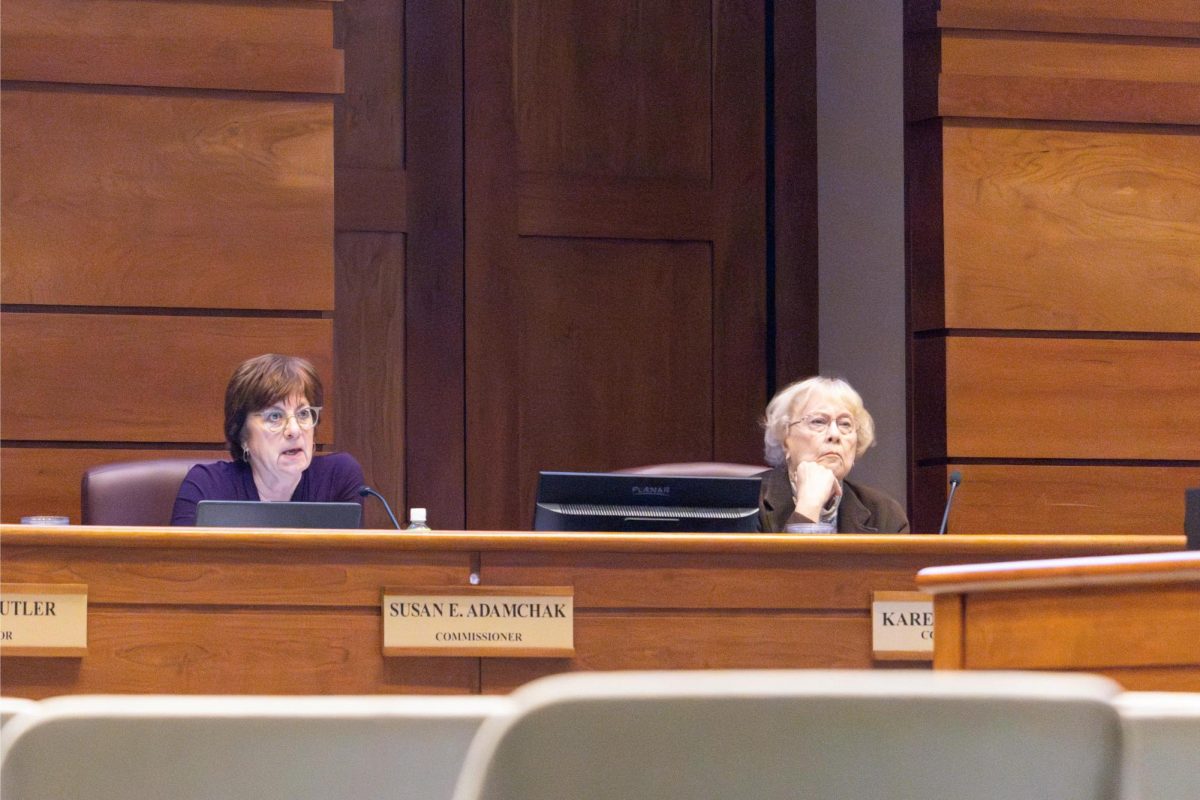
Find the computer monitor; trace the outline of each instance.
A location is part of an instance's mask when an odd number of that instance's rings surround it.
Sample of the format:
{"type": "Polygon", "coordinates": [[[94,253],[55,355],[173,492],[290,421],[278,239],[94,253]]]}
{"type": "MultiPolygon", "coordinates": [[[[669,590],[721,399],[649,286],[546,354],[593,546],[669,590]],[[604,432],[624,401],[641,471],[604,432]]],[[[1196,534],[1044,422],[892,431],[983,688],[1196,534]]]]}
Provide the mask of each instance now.
{"type": "Polygon", "coordinates": [[[197,505],[196,526],[201,527],[292,528],[348,529],[361,527],[362,507],[359,502],[277,502],[201,500],[197,505]]]}
{"type": "Polygon", "coordinates": [[[542,471],[539,476],[534,521],[535,531],[668,532],[754,532],[758,530],[758,507],[761,484],[761,477],[652,476],[627,474],[563,472],[542,471]]]}

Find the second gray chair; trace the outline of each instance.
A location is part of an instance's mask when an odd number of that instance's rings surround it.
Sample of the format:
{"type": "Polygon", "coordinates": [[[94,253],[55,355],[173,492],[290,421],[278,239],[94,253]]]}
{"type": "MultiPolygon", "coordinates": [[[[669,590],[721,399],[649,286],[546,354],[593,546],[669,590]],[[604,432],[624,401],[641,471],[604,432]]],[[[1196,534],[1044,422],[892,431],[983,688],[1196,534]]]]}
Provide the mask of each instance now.
{"type": "Polygon", "coordinates": [[[1121,716],[1125,737],[1123,764],[1124,796],[1129,800],[1195,800],[1200,794],[1200,692],[1126,692],[1116,698],[1116,705],[1121,716]]]}
{"type": "Polygon", "coordinates": [[[485,722],[468,755],[454,800],[678,800],[836,798],[840,800],[1014,800],[1018,798],[1053,798],[1057,800],[1112,800],[1117,797],[1120,729],[1110,698],[1120,689],[1111,680],[1085,675],[839,671],[665,672],[581,673],[544,678],[514,692],[515,716],[485,722]]]}

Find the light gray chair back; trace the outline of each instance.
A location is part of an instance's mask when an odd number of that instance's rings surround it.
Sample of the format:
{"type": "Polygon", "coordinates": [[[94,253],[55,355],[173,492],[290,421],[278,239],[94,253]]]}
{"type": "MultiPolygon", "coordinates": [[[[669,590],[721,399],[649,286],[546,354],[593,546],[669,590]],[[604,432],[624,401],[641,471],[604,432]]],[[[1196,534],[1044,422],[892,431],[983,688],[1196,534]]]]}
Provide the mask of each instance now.
{"type": "Polygon", "coordinates": [[[1176,692],[1126,692],[1116,698],[1116,705],[1120,714],[1124,732],[1123,765],[1123,796],[1129,800],[1196,800],[1200,795],[1200,693],[1176,692]]]}
{"type": "Polygon", "coordinates": [[[578,673],[541,679],[514,692],[515,715],[486,723],[471,748],[454,800],[692,800],[828,798],[874,800],[1113,800],[1117,797],[1120,732],[1116,711],[1109,701],[1120,687],[1097,676],[968,672],[946,673],[887,671],[777,671],[578,673]]]}
{"type": "Polygon", "coordinates": [[[441,800],[450,796],[470,741],[486,716],[508,712],[508,698],[472,696],[420,697],[75,696],[42,700],[40,712],[28,719],[17,718],[0,732],[5,748],[0,774],[5,797],[34,800],[155,798],[189,800],[285,798],[289,800],[441,800]]]}
{"type": "Polygon", "coordinates": [[[23,698],[19,698],[0,696],[0,727],[7,723],[14,717],[19,714],[28,714],[35,713],[38,707],[37,701],[23,698]]]}

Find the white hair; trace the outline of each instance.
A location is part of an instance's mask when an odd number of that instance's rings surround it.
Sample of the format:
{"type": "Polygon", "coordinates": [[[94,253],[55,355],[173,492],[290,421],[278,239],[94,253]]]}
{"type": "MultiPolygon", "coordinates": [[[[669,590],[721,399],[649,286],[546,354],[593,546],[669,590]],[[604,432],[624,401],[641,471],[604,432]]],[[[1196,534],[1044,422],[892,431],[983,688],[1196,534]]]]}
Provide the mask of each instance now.
{"type": "Polygon", "coordinates": [[[764,428],[765,460],[770,466],[782,466],[786,461],[785,444],[788,424],[792,421],[792,414],[795,409],[804,407],[813,395],[818,393],[831,400],[845,405],[855,419],[857,435],[856,456],[861,456],[875,441],[873,418],[865,408],[861,396],[844,379],[814,376],[791,384],[776,394],[768,404],[762,424],[764,428]]]}

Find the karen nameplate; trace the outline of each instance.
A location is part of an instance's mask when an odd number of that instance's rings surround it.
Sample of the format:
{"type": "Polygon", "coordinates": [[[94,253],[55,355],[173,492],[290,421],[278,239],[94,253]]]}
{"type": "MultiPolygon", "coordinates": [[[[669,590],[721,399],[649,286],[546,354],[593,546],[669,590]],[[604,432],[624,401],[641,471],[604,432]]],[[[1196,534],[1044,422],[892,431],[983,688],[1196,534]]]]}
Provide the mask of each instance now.
{"type": "Polygon", "coordinates": [[[879,591],[874,593],[872,605],[872,644],[874,658],[878,660],[910,660],[933,661],[933,599],[931,595],[920,592],[879,591]]]}

